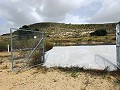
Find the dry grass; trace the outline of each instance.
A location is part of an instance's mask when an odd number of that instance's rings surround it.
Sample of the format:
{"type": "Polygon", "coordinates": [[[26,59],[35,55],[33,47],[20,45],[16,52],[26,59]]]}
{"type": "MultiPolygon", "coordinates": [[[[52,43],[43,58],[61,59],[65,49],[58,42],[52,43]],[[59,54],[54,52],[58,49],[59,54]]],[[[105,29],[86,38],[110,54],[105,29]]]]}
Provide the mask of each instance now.
{"type": "Polygon", "coordinates": [[[63,37],[55,38],[57,37],[53,38],[48,37],[50,38],[47,38],[46,36],[46,40],[50,42],[54,43],[54,45],[58,45],[69,46],[75,45],[88,44],[94,44],[92,45],[97,44],[115,44],[116,40],[115,35],[111,34],[109,36],[109,34],[106,36],[84,36],[80,37],[82,36],[76,38],[68,37],[70,38],[64,37],[63,37]]]}
{"type": "Polygon", "coordinates": [[[11,53],[9,52],[0,52],[0,58],[9,57],[10,57],[11,53]]]}

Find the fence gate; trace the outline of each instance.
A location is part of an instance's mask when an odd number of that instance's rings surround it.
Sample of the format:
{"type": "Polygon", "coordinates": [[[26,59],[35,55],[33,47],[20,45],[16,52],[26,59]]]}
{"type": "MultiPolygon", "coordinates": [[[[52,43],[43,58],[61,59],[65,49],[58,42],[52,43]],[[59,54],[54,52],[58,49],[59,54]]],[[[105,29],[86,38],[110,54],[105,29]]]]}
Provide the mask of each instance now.
{"type": "Polygon", "coordinates": [[[10,28],[10,39],[11,45],[10,43],[11,51],[11,57],[12,67],[12,71],[14,70],[18,70],[25,69],[36,66],[42,63],[44,63],[44,32],[39,31],[29,30],[20,29],[10,28]]]}
{"type": "Polygon", "coordinates": [[[120,69],[120,21],[118,24],[117,22],[116,29],[116,50],[117,56],[116,54],[117,60],[117,65],[120,69]]]}

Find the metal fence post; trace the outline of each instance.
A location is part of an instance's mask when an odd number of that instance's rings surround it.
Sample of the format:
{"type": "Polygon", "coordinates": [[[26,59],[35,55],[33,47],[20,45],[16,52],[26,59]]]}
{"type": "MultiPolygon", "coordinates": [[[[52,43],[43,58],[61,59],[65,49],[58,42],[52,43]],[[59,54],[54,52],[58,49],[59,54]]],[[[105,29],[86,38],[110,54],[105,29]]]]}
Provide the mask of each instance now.
{"type": "Polygon", "coordinates": [[[45,56],[44,44],[44,32],[42,32],[42,63],[44,63],[45,58],[44,54],[45,56]]]}
{"type": "Polygon", "coordinates": [[[10,49],[11,53],[11,57],[12,67],[12,72],[14,70],[14,66],[13,53],[13,44],[12,40],[13,42],[12,37],[12,29],[10,27],[10,39],[11,51],[10,49]]]}
{"type": "Polygon", "coordinates": [[[116,54],[117,52],[116,57],[117,61],[117,65],[120,69],[120,21],[118,24],[117,22],[116,29],[116,54]]]}

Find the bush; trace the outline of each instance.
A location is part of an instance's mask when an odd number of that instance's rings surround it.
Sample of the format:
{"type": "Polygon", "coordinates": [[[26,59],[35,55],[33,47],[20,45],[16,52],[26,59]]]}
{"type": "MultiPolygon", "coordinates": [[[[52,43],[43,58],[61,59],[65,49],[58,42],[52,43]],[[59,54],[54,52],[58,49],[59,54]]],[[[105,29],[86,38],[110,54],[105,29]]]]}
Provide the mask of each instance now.
{"type": "Polygon", "coordinates": [[[53,44],[49,42],[45,42],[45,52],[48,51],[53,48],[53,44]]]}
{"type": "MultiPolygon", "coordinates": [[[[34,32],[31,31],[33,30],[29,31],[21,30],[17,30],[18,34],[18,40],[19,40],[32,39],[34,36],[34,32]]],[[[26,30],[27,30],[27,29],[26,28],[26,30]]]]}
{"type": "Polygon", "coordinates": [[[24,25],[18,29],[24,29],[29,30],[31,28],[29,26],[25,25],[24,25]]]}
{"type": "Polygon", "coordinates": [[[5,42],[0,42],[0,52],[5,51],[7,51],[7,43],[5,42]]]}
{"type": "Polygon", "coordinates": [[[37,65],[41,63],[41,58],[42,54],[41,56],[41,51],[37,52],[36,51],[33,55],[31,60],[30,61],[29,66],[32,66],[37,65]]]}
{"type": "Polygon", "coordinates": [[[38,28],[34,28],[35,31],[39,31],[39,29],[38,28]]]}
{"type": "Polygon", "coordinates": [[[107,34],[107,33],[106,29],[99,29],[94,32],[90,33],[90,36],[106,36],[107,34]]]}
{"type": "MultiPolygon", "coordinates": [[[[30,61],[29,66],[32,66],[37,65],[42,63],[41,60],[42,53],[41,50],[36,52],[32,55],[32,59],[30,61]]],[[[53,48],[53,44],[51,43],[45,42],[45,52],[53,48]]]]}

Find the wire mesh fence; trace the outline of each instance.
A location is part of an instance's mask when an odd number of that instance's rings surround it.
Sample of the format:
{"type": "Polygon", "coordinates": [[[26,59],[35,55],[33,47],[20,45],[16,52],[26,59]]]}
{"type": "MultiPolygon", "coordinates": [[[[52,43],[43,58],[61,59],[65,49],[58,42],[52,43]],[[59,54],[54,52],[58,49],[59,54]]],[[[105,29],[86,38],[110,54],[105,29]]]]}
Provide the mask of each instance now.
{"type": "Polygon", "coordinates": [[[18,29],[11,28],[10,31],[11,31],[10,35],[11,33],[11,43],[10,48],[11,46],[11,52],[12,66],[12,70],[19,70],[29,68],[35,66],[44,62],[44,33],[39,31],[28,30],[18,29]]]}
{"type": "Polygon", "coordinates": [[[11,69],[11,61],[10,54],[11,56],[10,52],[0,52],[0,71],[5,70],[10,71],[11,69]]]}
{"type": "Polygon", "coordinates": [[[95,57],[95,62],[103,69],[109,71],[111,71],[119,69],[120,68],[116,65],[115,61],[113,62],[112,63],[113,60],[108,59],[103,56],[102,56],[98,54],[96,54],[95,57]]]}

